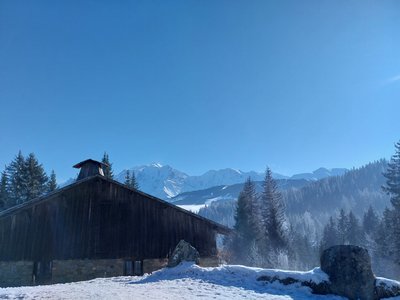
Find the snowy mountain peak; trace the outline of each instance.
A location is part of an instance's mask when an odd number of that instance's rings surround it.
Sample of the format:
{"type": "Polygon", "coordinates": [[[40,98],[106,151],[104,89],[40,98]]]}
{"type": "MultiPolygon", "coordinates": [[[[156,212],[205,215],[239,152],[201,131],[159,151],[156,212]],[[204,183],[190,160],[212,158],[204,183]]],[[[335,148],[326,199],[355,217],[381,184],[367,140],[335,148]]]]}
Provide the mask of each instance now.
{"type": "Polygon", "coordinates": [[[162,168],[164,166],[160,163],[157,162],[153,163],[150,165],[153,167],[159,168],[162,168]]]}

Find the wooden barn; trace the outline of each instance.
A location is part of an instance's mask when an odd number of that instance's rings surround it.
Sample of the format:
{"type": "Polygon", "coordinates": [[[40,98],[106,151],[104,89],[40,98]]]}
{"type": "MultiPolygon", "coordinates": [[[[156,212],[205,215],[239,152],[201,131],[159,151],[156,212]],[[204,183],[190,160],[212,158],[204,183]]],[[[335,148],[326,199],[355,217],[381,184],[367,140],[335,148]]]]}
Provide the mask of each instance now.
{"type": "Polygon", "coordinates": [[[77,181],[52,193],[9,209],[0,213],[0,286],[12,286],[75,281],[107,276],[136,275],[152,271],[163,266],[177,244],[182,239],[192,244],[199,252],[204,265],[215,259],[217,253],[216,242],[216,234],[227,234],[231,231],[226,227],[147,194],[130,188],[116,181],[104,177],[102,163],[92,160],[87,160],[74,166],[81,170],[77,181]]]}

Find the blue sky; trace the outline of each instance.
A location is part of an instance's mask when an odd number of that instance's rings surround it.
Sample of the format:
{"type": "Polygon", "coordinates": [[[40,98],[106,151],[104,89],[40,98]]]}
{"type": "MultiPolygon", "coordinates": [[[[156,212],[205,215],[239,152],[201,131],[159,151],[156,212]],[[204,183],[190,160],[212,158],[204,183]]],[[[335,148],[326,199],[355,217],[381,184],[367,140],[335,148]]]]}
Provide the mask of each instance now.
{"type": "Polygon", "coordinates": [[[199,174],[209,169],[232,167],[245,170],[263,170],[267,164],[277,172],[288,174],[312,170],[318,167],[353,167],[393,154],[393,143],[400,139],[400,1],[327,1],[323,0],[307,1],[189,1],[14,1],[2,0],[0,6],[0,166],[8,163],[20,149],[26,154],[34,151],[47,170],[54,169],[61,180],[74,175],[73,164],[88,157],[100,159],[104,151],[108,152],[116,170],[156,161],[171,165],[191,174],[199,174]]]}

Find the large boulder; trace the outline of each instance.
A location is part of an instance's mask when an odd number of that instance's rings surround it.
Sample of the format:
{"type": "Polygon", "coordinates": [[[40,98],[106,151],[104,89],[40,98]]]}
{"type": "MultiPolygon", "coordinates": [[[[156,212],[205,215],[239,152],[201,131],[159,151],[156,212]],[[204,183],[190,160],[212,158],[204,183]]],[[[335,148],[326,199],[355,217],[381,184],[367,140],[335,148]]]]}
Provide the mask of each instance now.
{"type": "Polygon", "coordinates": [[[174,267],[176,266],[183,261],[189,261],[194,262],[198,265],[200,256],[198,251],[189,243],[183,240],[181,240],[176,247],[173,252],[168,262],[168,267],[174,267]]]}
{"type": "Polygon", "coordinates": [[[372,271],[371,264],[371,260],[367,250],[358,246],[350,245],[339,245],[328,248],[324,251],[321,257],[321,270],[328,274],[330,282],[330,289],[332,293],[350,298],[351,299],[363,299],[367,300],[375,298],[374,292],[375,282],[375,277],[372,271]]]}

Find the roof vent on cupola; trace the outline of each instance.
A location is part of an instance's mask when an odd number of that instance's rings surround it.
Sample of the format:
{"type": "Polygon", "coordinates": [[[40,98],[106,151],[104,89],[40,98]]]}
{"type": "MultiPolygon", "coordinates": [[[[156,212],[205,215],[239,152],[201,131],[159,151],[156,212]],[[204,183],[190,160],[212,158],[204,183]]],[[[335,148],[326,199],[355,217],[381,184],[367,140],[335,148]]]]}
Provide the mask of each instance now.
{"type": "Polygon", "coordinates": [[[73,166],[75,168],[81,169],[80,170],[80,172],[77,178],[77,180],[81,180],[86,178],[89,177],[97,175],[104,176],[104,168],[109,166],[108,165],[98,161],[91,159],[87,159],[73,166]]]}

